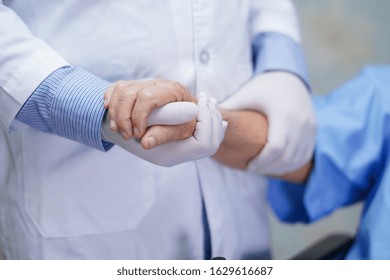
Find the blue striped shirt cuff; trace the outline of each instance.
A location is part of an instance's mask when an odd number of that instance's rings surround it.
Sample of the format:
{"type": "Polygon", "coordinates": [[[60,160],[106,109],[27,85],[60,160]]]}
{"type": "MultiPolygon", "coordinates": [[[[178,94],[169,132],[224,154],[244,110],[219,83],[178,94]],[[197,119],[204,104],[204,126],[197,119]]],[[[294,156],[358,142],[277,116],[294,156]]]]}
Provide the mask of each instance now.
{"type": "Polygon", "coordinates": [[[256,36],[252,43],[254,56],[253,57],[255,67],[254,72],[257,74],[269,71],[284,71],[292,73],[298,76],[304,82],[308,89],[310,89],[310,87],[304,56],[301,46],[292,39],[282,34],[269,32],[270,33],[262,33],[256,36]]]}
{"type": "Polygon", "coordinates": [[[97,77],[90,73],[80,68],[67,66],[56,70],[42,82],[29,98],[23,106],[16,117],[16,119],[41,131],[61,136],[89,146],[102,151],[106,151],[111,148],[113,144],[103,141],[101,137],[101,131],[102,121],[105,111],[103,104],[104,102],[104,93],[110,84],[106,81],[97,77]]]}

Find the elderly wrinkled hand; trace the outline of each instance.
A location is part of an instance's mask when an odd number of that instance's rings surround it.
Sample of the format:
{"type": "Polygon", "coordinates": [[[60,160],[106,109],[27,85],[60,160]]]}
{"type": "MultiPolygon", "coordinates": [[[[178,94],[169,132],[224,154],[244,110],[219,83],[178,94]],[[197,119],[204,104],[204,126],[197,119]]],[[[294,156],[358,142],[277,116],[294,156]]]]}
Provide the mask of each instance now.
{"type": "MultiPolygon", "coordinates": [[[[156,125],[149,128],[147,124],[150,115],[154,110],[172,102],[183,101],[197,103],[196,98],[182,85],[179,82],[167,80],[143,80],[141,81],[119,81],[115,83],[106,91],[104,96],[105,100],[104,106],[108,111],[110,128],[114,131],[118,131],[125,140],[130,140],[133,136],[141,140],[142,145],[145,149],[149,149],[167,142],[185,139],[189,137],[193,134],[195,127],[195,118],[186,123],[168,122],[169,126],[156,125]]],[[[187,112],[191,116],[193,113],[193,109],[187,112]]],[[[183,111],[181,115],[186,114],[183,111]]]]}

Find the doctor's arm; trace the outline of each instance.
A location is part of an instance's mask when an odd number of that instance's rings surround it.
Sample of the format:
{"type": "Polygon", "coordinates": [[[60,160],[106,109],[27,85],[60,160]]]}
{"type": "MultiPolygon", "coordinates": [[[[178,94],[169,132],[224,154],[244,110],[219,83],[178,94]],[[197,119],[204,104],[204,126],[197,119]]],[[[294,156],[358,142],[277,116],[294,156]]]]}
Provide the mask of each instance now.
{"type": "Polygon", "coordinates": [[[315,120],[308,93],[307,78],[304,59],[300,44],[297,18],[291,1],[252,1],[252,7],[253,13],[251,18],[253,54],[254,58],[254,77],[220,105],[221,107],[231,111],[238,110],[249,110],[263,114],[267,117],[268,129],[266,142],[258,155],[253,155],[247,166],[249,170],[268,175],[280,175],[292,172],[303,166],[309,161],[314,146],[315,132],[315,120]],[[306,135],[303,140],[300,135],[306,135]]]}
{"type": "Polygon", "coordinates": [[[101,121],[105,111],[103,104],[103,94],[109,83],[78,67],[72,66],[58,53],[45,42],[34,35],[14,11],[5,5],[0,5],[0,101],[0,121],[5,130],[11,133],[15,129],[20,129],[20,126],[13,126],[15,119],[44,132],[61,136],[100,150],[107,150],[113,144],[105,143],[100,138],[101,121]]]}
{"type": "MultiPolygon", "coordinates": [[[[253,158],[260,154],[267,142],[268,124],[267,120],[264,114],[248,110],[232,111],[221,109],[223,118],[228,122],[228,126],[225,135],[224,139],[213,158],[223,164],[238,169],[246,169],[253,158]]],[[[310,173],[313,165],[313,161],[309,159],[302,167],[287,173],[279,175],[275,177],[290,182],[301,183],[305,182],[310,173]]]]}
{"type": "MultiPolygon", "coordinates": [[[[112,143],[103,141],[101,136],[102,122],[106,110],[104,106],[104,92],[109,88],[110,83],[81,68],[74,66],[70,66],[66,60],[46,43],[33,35],[20,18],[10,9],[4,5],[0,5],[0,98],[0,123],[8,132],[20,127],[12,125],[15,119],[44,132],[61,136],[78,142],[99,150],[105,151],[112,147],[112,143]]],[[[186,130],[181,134],[175,134],[176,140],[186,136],[186,130]]]]}
{"type": "Polygon", "coordinates": [[[55,70],[68,64],[65,59],[58,54],[47,44],[41,40],[33,36],[20,18],[10,9],[4,5],[0,4],[0,88],[1,92],[0,97],[0,121],[4,127],[8,130],[18,112],[34,90],[38,87],[41,82],[55,70]]]}

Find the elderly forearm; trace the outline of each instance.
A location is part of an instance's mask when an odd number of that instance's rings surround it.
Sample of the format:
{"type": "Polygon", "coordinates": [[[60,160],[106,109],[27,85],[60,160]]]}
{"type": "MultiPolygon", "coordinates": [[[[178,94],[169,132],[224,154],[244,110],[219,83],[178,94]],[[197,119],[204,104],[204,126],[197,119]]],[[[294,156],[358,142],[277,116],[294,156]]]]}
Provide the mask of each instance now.
{"type": "Polygon", "coordinates": [[[260,153],[266,142],[267,138],[267,119],[263,114],[248,110],[233,111],[221,110],[222,116],[228,123],[227,131],[226,131],[224,139],[217,152],[213,157],[216,160],[225,165],[235,168],[242,169],[246,169],[248,164],[251,160],[254,157],[260,153]]]}
{"type": "MultiPolygon", "coordinates": [[[[251,160],[261,152],[267,141],[267,135],[268,127],[267,118],[263,114],[249,110],[235,111],[221,110],[223,117],[228,123],[228,127],[223,141],[213,158],[223,164],[231,167],[245,170],[251,160]]],[[[310,161],[302,167],[292,172],[290,172],[276,177],[280,179],[293,182],[304,182],[308,178],[314,162],[310,161]]]]}

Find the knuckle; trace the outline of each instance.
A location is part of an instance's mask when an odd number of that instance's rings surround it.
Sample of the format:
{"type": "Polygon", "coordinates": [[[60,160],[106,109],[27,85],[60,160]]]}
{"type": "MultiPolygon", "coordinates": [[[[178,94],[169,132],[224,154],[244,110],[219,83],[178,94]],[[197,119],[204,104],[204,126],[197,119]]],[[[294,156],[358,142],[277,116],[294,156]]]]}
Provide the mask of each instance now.
{"type": "Polygon", "coordinates": [[[185,100],[189,99],[189,97],[187,93],[187,89],[179,82],[174,80],[171,80],[170,83],[172,89],[175,94],[176,97],[181,101],[181,100],[185,100]]]}
{"type": "Polygon", "coordinates": [[[125,82],[124,80],[120,80],[116,82],[113,85],[113,90],[115,91],[119,91],[125,86],[125,82]]]}
{"type": "Polygon", "coordinates": [[[118,86],[123,87],[127,85],[128,83],[128,81],[124,80],[120,80],[117,82],[118,86]]]}
{"type": "Polygon", "coordinates": [[[130,118],[124,115],[118,115],[116,119],[117,119],[118,123],[121,123],[122,125],[126,124],[126,125],[130,122],[130,118]]]}
{"type": "Polygon", "coordinates": [[[115,119],[116,115],[116,111],[114,107],[110,107],[108,110],[108,113],[111,119],[115,119]]]}
{"type": "Polygon", "coordinates": [[[143,89],[138,93],[138,97],[144,99],[149,99],[154,97],[156,95],[147,87],[143,89]]]}
{"type": "Polygon", "coordinates": [[[125,123],[126,123],[125,121],[121,119],[117,119],[116,122],[117,122],[117,126],[119,130],[127,130],[126,127],[125,123]]]}
{"type": "Polygon", "coordinates": [[[155,92],[154,92],[147,88],[144,89],[138,93],[137,98],[138,99],[144,104],[146,104],[152,109],[153,109],[157,108],[158,104],[158,98],[155,92]]]}
{"type": "Polygon", "coordinates": [[[168,141],[172,136],[171,130],[167,129],[166,127],[162,127],[160,132],[161,132],[160,144],[161,143],[163,143],[168,141]]]}
{"type": "Polygon", "coordinates": [[[173,80],[172,79],[171,83],[173,87],[179,89],[183,89],[184,88],[182,84],[177,81],[173,80]]]}
{"type": "Polygon", "coordinates": [[[124,87],[126,88],[121,88],[119,91],[119,101],[126,101],[131,99],[135,97],[136,95],[136,94],[135,90],[131,88],[128,88],[124,87]]]}

